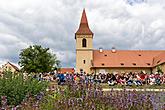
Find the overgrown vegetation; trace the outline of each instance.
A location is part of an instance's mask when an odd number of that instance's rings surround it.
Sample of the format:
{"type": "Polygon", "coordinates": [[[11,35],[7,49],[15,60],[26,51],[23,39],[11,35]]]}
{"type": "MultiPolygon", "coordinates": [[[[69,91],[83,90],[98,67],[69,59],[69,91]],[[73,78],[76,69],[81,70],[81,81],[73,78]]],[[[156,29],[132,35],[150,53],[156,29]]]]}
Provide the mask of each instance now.
{"type": "Polygon", "coordinates": [[[160,65],[156,67],[158,73],[162,74],[163,72],[162,67],[161,69],[161,65],[160,65]]]}
{"type": "MultiPolygon", "coordinates": [[[[2,96],[6,96],[7,98],[7,104],[10,105],[18,105],[25,99],[27,95],[31,95],[33,96],[41,92],[42,91],[44,92],[46,89],[48,85],[48,82],[43,81],[39,81],[36,79],[32,78],[32,76],[28,76],[25,78],[23,74],[24,73],[21,73],[15,74],[9,71],[8,71],[4,72],[3,78],[2,76],[0,79],[0,97],[2,96]]],[[[1,98],[0,101],[1,103],[1,98]]]]}
{"type": "Polygon", "coordinates": [[[103,92],[101,86],[96,84],[86,83],[88,84],[82,83],[77,83],[79,84],[72,83],[68,83],[66,88],[59,88],[59,87],[53,92],[46,95],[40,103],[39,108],[41,110],[74,110],[72,109],[79,110],[140,110],[138,109],[145,110],[151,110],[156,109],[163,110],[165,106],[164,105],[165,98],[164,96],[165,92],[158,93],[152,92],[142,91],[144,92],[132,91],[125,91],[127,90],[119,91],[113,91],[113,88],[111,91],[107,92],[103,92]]]}
{"type": "MultiPolygon", "coordinates": [[[[112,88],[110,92],[106,92],[102,90],[102,86],[100,84],[79,82],[67,81],[65,86],[57,86],[57,85],[53,87],[53,91],[42,92],[42,93],[39,91],[44,91],[46,86],[47,86],[47,83],[43,82],[38,82],[37,80],[29,78],[28,80],[24,80],[23,82],[27,86],[24,86],[20,87],[21,83],[18,83],[18,79],[15,84],[13,84],[17,89],[14,90],[15,91],[19,90],[18,89],[19,88],[25,92],[18,92],[23,95],[22,96],[22,97],[26,97],[27,91],[30,91],[30,95],[26,99],[21,102],[21,99],[20,101],[21,103],[19,107],[16,108],[19,110],[140,110],[138,109],[145,110],[154,110],[152,109],[164,110],[165,106],[165,93],[164,91],[160,92],[154,92],[140,91],[142,92],[134,91],[126,91],[125,89],[122,91],[114,91],[112,88]],[[40,83],[44,83],[41,85],[46,85],[42,88],[40,83]],[[28,89],[25,88],[27,87],[28,89]]],[[[12,92],[8,94],[14,93],[12,98],[17,98],[16,100],[12,100],[10,101],[10,98],[8,98],[9,102],[15,102],[18,99],[16,95],[19,93],[13,92],[12,92]]],[[[10,88],[11,88],[12,84],[10,82],[9,87],[10,88]]],[[[15,75],[19,80],[20,74],[19,76],[15,75]]],[[[12,80],[14,79],[16,78],[12,78],[12,80]]],[[[8,95],[8,96],[10,97],[12,96],[8,95]]],[[[51,86],[53,86],[52,83],[51,86]]]]}

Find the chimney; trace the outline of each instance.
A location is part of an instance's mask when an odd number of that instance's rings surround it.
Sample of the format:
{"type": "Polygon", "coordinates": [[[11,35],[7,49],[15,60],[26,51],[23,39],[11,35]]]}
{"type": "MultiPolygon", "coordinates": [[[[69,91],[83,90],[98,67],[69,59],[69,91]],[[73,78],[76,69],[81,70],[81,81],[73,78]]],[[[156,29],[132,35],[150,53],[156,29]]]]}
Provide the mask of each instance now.
{"type": "Polygon", "coordinates": [[[103,52],[103,48],[101,46],[99,49],[100,54],[101,53],[103,52]]]}
{"type": "Polygon", "coordinates": [[[114,47],[112,47],[112,53],[116,53],[116,48],[114,47]]]}

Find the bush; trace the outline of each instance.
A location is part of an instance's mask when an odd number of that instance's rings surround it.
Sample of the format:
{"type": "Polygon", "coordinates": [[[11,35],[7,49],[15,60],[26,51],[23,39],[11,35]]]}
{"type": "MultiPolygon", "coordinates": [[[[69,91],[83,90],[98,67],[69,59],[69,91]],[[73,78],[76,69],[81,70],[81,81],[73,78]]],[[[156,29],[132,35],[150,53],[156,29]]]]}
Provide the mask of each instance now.
{"type": "MultiPolygon", "coordinates": [[[[33,96],[37,94],[42,91],[45,91],[48,85],[48,83],[44,81],[39,81],[35,79],[30,76],[28,76],[25,80],[23,77],[23,73],[21,73],[15,74],[9,71],[6,71],[4,74],[4,76],[0,78],[0,97],[2,96],[6,96],[7,98],[7,104],[10,105],[18,105],[25,99],[28,94],[32,95],[33,96]]],[[[1,103],[1,98],[0,101],[1,103]]]]}

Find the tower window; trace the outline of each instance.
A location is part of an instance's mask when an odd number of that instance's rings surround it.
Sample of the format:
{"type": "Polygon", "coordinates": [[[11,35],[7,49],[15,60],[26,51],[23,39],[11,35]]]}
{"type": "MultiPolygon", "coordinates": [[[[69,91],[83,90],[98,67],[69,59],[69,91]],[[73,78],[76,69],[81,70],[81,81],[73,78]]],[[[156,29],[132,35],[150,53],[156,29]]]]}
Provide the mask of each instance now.
{"type": "Polygon", "coordinates": [[[84,65],[86,62],[84,59],[83,61],[84,65]]]}
{"type": "Polygon", "coordinates": [[[87,40],[84,38],[82,41],[82,47],[87,47],[87,40]]]}

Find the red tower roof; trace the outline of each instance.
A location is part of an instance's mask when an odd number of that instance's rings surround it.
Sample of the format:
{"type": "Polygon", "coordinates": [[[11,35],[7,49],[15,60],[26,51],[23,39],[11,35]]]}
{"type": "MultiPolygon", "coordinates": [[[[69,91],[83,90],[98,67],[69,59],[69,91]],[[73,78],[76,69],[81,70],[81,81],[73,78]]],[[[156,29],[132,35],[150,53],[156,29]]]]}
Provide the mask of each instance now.
{"type": "Polygon", "coordinates": [[[87,18],[86,13],[84,8],[82,15],[81,20],[78,31],[77,30],[76,35],[93,35],[93,34],[89,27],[87,18]]]}

